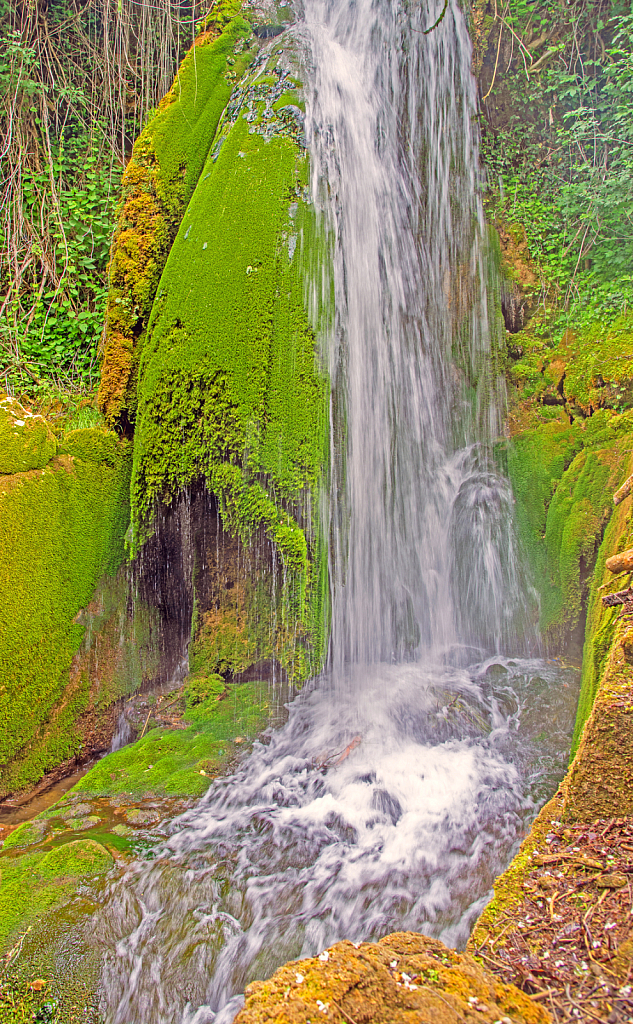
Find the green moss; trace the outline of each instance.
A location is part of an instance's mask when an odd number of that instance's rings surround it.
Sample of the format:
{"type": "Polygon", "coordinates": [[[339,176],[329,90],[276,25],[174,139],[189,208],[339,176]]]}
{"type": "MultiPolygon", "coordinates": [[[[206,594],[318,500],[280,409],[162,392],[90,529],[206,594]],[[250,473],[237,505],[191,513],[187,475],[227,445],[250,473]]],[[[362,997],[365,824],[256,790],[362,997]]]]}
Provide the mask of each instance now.
{"type": "Polygon", "coordinates": [[[86,427],[68,431],[65,435],[60,450],[60,454],[67,454],[86,461],[100,463],[113,467],[118,465],[121,456],[119,438],[114,432],[99,428],[91,427],[86,427]]]}
{"type": "Polygon", "coordinates": [[[82,673],[68,674],[85,632],[76,616],[89,602],[98,581],[104,574],[114,574],[124,557],[123,543],[129,519],[129,492],[130,456],[129,445],[117,442],[116,448],[106,436],[109,464],[62,456],[49,463],[45,469],[0,478],[0,545],[3,555],[0,572],[0,794],[28,786],[81,749],[82,739],[75,722],[88,705],[91,681],[82,673]]]}
{"type": "Polygon", "coordinates": [[[216,678],[209,680],[199,679],[190,685],[188,706],[183,722],[190,723],[187,728],[175,730],[153,729],[137,742],[106,756],[80,780],[73,792],[96,796],[123,794],[127,796],[200,796],[208,789],[209,778],[222,770],[236,755],[241,746],[233,742],[234,738],[252,739],[265,727],[271,709],[267,684],[256,682],[227,686],[216,678]]]}
{"type": "MultiPolygon", "coordinates": [[[[628,576],[615,579],[605,566],[606,559],[618,551],[633,546],[633,533],[629,503],[630,499],[617,506],[609,523],[597,556],[587,610],[581,686],[572,746],[572,755],[577,751],[584,726],[592,710],[599,688],[603,684],[614,645],[617,641],[620,613],[618,608],[607,609],[602,605],[601,597],[606,592],[626,587],[628,576]]],[[[633,437],[629,436],[629,440],[620,446],[621,458],[618,469],[618,474],[613,482],[613,491],[623,481],[631,470],[630,453],[625,450],[633,446],[633,437]]]]}
{"type": "Polygon", "coordinates": [[[32,921],[69,899],[76,890],[78,880],[95,876],[109,870],[114,863],[111,855],[104,847],[89,838],[64,844],[47,852],[37,851],[16,857],[0,853],[0,943],[3,947],[32,921]]]}
{"type": "Polygon", "coordinates": [[[548,510],[545,535],[548,570],[551,582],[550,599],[543,607],[541,613],[541,630],[561,637],[575,628],[579,622],[604,525],[608,520],[612,506],[608,485],[610,474],[610,455],[608,451],[597,452],[582,450],[563,475],[555,492],[548,510]]]}
{"type": "Polygon", "coordinates": [[[301,111],[305,112],[305,102],[297,91],[286,91],[273,105],[273,109],[277,112],[281,111],[284,107],[291,106],[297,107],[301,111]]]}
{"type": "Polygon", "coordinates": [[[287,73],[278,69],[275,56],[253,73],[232,98],[162,274],[139,366],[139,397],[132,490],[134,545],[141,544],[151,526],[156,501],[169,504],[184,487],[202,477],[218,498],[223,528],[249,546],[262,531],[274,545],[281,560],[285,615],[295,619],[289,630],[302,631],[315,596],[312,562],[319,529],[304,512],[308,494],[320,479],[326,447],[327,383],[317,364],[314,337],[304,306],[300,251],[314,233],[314,216],[303,200],[307,168],[295,115],[275,114],[274,105],[286,88],[287,73]]]}
{"type": "Polygon", "coordinates": [[[113,242],[104,352],[99,400],[110,426],[124,426],[134,419],[136,407],[137,346],[145,331],[159,280],[186,205],[198,180],[220,117],[229,99],[236,74],[241,74],[253,55],[244,42],[251,36],[250,26],[242,18],[232,17],[238,4],[222,2],[209,16],[207,28],[198,38],[181,65],[173,85],[137,141],[123,180],[123,194],[118,223],[113,242]]]}
{"type": "Polygon", "coordinates": [[[604,409],[587,420],[566,424],[559,421],[532,426],[516,435],[508,451],[508,467],[517,503],[516,521],[520,538],[532,569],[533,579],[540,596],[540,631],[548,642],[560,645],[581,622],[590,589],[593,569],[601,541],[613,507],[611,496],[621,473],[632,424],[630,412],[620,416],[604,409]]]}
{"type": "Polygon", "coordinates": [[[548,550],[545,538],[548,512],[554,494],[564,472],[582,447],[583,439],[579,428],[556,423],[549,423],[525,431],[514,437],[508,451],[508,469],[516,501],[516,520],[519,539],[532,571],[532,578],[539,591],[541,608],[548,608],[559,599],[552,580],[548,565],[548,550]]]}
{"type": "Polygon", "coordinates": [[[44,468],[56,454],[57,444],[50,427],[42,416],[34,415],[13,398],[5,397],[0,402],[0,474],[10,474],[44,468]]]}
{"type": "Polygon", "coordinates": [[[296,497],[302,487],[315,482],[322,462],[326,386],[315,365],[314,339],[299,295],[301,290],[281,235],[293,228],[289,209],[301,184],[296,146],[291,139],[250,134],[248,122],[241,116],[230,132],[215,164],[212,159],[204,170],[210,173],[195,192],[163,275],[142,360],[133,493],[135,522],[147,517],[156,497],[169,500],[175,487],[209,471],[219,460],[239,462],[246,473],[266,473],[283,497],[296,497]],[[200,396],[210,386],[214,399],[202,410],[200,396]],[[166,423],[162,422],[166,406],[175,402],[178,409],[166,423]]]}
{"type": "Polygon", "coordinates": [[[561,354],[566,363],[565,376],[565,393],[570,401],[585,411],[606,407],[622,409],[633,405],[633,313],[623,314],[607,327],[598,322],[589,325],[581,333],[567,332],[560,347],[561,354]]]}

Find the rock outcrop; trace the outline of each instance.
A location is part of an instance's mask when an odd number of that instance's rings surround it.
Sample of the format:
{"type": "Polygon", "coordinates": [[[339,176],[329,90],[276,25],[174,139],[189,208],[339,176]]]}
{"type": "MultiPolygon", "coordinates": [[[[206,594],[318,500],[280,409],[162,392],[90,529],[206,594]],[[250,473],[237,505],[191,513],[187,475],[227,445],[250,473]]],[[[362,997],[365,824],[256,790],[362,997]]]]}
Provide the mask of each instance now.
{"type": "Polygon", "coordinates": [[[246,1002],[234,1024],[306,1024],[323,1020],[339,1024],[472,1024],[547,1024],[551,1019],[548,1013],[513,986],[502,983],[469,955],[456,953],[439,942],[414,933],[393,933],[376,943],[340,942],[316,957],[287,963],[266,982],[252,982],[246,990],[246,1002]]]}

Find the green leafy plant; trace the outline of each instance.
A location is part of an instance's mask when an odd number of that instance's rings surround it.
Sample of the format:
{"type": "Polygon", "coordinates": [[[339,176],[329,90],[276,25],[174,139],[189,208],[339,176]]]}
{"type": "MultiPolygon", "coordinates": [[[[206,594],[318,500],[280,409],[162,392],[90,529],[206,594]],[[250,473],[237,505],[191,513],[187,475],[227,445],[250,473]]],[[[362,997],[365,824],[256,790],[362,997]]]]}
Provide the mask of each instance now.
{"type": "Polygon", "coordinates": [[[483,127],[483,153],[488,172],[487,202],[491,217],[506,224],[523,225],[530,257],[540,276],[540,302],[557,310],[551,327],[557,337],[568,327],[580,328],[599,319],[605,327],[633,303],[633,14],[619,3],[560,3],[510,0],[499,19],[498,33],[505,32],[513,47],[507,70],[492,82],[483,127]],[[500,114],[495,104],[501,95],[505,101],[500,114]]]}
{"type": "Polygon", "coordinates": [[[176,7],[166,0],[150,3],[145,0],[0,0],[0,333],[0,388],[15,392],[37,393],[51,386],[91,393],[97,379],[97,354],[103,327],[109,254],[121,174],[138,131],[166,91],[208,5],[204,0],[186,0],[176,7]]]}

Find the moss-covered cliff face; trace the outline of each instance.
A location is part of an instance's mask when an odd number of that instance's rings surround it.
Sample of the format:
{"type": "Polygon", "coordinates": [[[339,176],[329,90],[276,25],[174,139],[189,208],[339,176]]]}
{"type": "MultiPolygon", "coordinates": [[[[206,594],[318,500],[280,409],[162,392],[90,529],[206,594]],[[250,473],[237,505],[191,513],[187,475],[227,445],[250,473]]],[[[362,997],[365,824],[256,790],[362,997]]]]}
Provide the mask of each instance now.
{"type": "Polygon", "coordinates": [[[123,179],[122,196],[109,271],[109,294],[106,318],[106,331],[99,399],[109,425],[128,430],[135,420],[138,344],[144,336],[159,280],[186,206],[196,185],[220,117],[230,95],[235,78],[243,71],[251,56],[246,40],[251,36],[250,26],[237,16],[241,3],[228,0],[216,6],[186,57],[171,88],[137,142],[123,179]]]}
{"type": "MultiPolygon", "coordinates": [[[[108,421],[124,429],[134,420],[134,454],[131,493],[131,553],[140,552],[166,510],[202,484],[211,494],[224,538],[220,556],[199,548],[191,568],[194,653],[211,670],[236,675],[263,661],[277,662],[295,679],[304,679],[323,661],[326,593],[325,561],[315,499],[326,456],[328,384],[318,365],[314,334],[306,312],[303,253],[309,251],[315,232],[314,217],[307,199],[307,161],[303,136],[301,86],[294,43],[284,37],[260,48],[248,22],[234,16],[217,39],[206,33],[185,59],[175,85],[137,142],[124,187],[124,202],[112,252],[112,280],[100,399],[108,421]],[[212,596],[201,567],[215,561],[216,586],[212,596]],[[150,202],[161,210],[144,216],[150,202]]],[[[248,15],[255,21],[262,15],[251,9],[248,15]]]]}
{"type": "MultiPolygon", "coordinates": [[[[46,421],[13,402],[4,401],[0,407],[0,435],[3,439],[3,472],[0,476],[0,546],[3,555],[0,576],[0,797],[38,781],[44,773],[81,753],[89,733],[99,729],[98,721],[81,721],[88,708],[105,710],[120,693],[114,670],[107,686],[100,687],[99,677],[86,671],[86,656],[82,651],[87,609],[100,580],[114,577],[124,557],[123,542],[129,518],[130,445],[104,429],[71,430],[59,445],[46,421]]],[[[109,590],[104,581],[102,595],[109,590]]]]}
{"type": "MultiPolygon", "coordinates": [[[[326,572],[316,497],[326,453],[328,384],[318,365],[313,331],[305,309],[302,253],[309,248],[316,228],[307,196],[307,168],[297,54],[285,37],[261,44],[237,3],[226,1],[209,14],[171,89],[137,141],[126,175],[111,260],[109,299],[99,401],[110,430],[101,426],[56,433],[45,419],[6,397],[0,405],[0,535],[3,551],[0,622],[1,796],[26,787],[90,749],[107,749],[118,699],[143,683],[181,673],[189,642],[191,667],[197,677],[305,679],[322,662],[325,644],[326,572]],[[122,566],[130,554],[136,559],[130,570],[122,566]]],[[[264,15],[251,5],[247,12],[255,25],[264,15]]],[[[258,35],[279,36],[280,26],[258,35]]]]}

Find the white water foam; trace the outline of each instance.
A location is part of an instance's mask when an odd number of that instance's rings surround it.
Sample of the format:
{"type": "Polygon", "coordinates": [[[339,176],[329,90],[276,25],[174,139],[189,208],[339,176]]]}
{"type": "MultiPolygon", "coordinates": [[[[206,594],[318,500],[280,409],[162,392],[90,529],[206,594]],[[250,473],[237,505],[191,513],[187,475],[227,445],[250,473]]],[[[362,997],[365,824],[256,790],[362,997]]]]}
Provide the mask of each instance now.
{"type": "Polygon", "coordinates": [[[339,939],[368,940],[398,929],[415,929],[461,946],[487,898],[493,878],[503,868],[536,805],[561,774],[573,720],[573,689],[561,685],[566,676],[556,664],[497,658],[465,670],[432,665],[378,666],[364,676],[365,701],[360,706],[353,686],[346,701],[339,686],[326,679],[292,703],[288,724],[257,745],[235,775],[216,781],[197,807],[171,824],[172,835],[153,861],[141,861],[111,884],[93,936],[99,947],[108,950],[102,984],[102,1010],[106,1020],[122,1024],[193,1024],[238,1011],[240,994],[251,979],[267,976],[285,960],[315,954],[339,939]],[[548,737],[533,735],[547,714],[548,737]]]}

